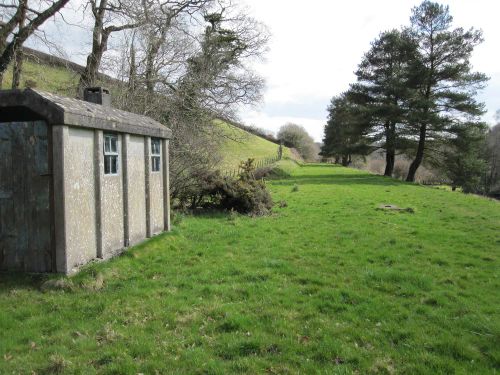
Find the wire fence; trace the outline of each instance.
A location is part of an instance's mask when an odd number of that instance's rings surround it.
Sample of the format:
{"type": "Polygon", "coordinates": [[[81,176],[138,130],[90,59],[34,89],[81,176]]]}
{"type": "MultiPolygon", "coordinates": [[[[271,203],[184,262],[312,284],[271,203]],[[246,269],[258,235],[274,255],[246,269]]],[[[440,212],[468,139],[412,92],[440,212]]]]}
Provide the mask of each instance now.
{"type": "MultiPolygon", "coordinates": [[[[274,157],[262,158],[258,159],[254,158],[254,165],[256,169],[262,168],[272,164],[280,160],[280,156],[276,156],[274,157]]],[[[241,167],[231,169],[223,171],[223,175],[226,176],[233,177],[237,177],[240,173],[241,171],[241,167]]]]}

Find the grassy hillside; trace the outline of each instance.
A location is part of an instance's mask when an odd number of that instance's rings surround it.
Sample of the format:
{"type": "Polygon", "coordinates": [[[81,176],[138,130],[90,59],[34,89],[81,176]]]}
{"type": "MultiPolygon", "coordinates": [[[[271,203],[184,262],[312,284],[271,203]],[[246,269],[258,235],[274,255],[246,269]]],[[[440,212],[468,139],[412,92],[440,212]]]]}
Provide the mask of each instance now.
{"type": "MultiPolygon", "coordinates": [[[[79,77],[77,74],[61,67],[56,67],[44,64],[40,64],[29,61],[25,61],[23,65],[23,74],[21,80],[21,86],[22,88],[26,87],[26,82],[30,81],[35,83],[34,87],[41,90],[56,93],[63,95],[74,96],[79,77]]],[[[4,77],[3,88],[7,89],[11,88],[12,82],[12,67],[10,67],[4,77]]]]}
{"type": "MultiPolygon", "coordinates": [[[[277,155],[278,145],[224,122],[220,121],[219,124],[228,138],[224,143],[222,153],[224,157],[220,168],[223,170],[231,170],[237,168],[241,161],[251,158],[258,160],[275,157],[277,155]]],[[[21,83],[24,88],[27,81],[35,82],[35,87],[41,90],[69,96],[74,96],[76,87],[78,82],[78,76],[76,73],[64,68],[52,66],[45,64],[39,64],[29,61],[25,61],[21,83]]],[[[10,88],[12,80],[12,67],[5,73],[3,88],[10,88]]],[[[289,149],[285,147],[284,152],[284,157],[292,157],[289,149]]]]}
{"type": "MultiPolygon", "coordinates": [[[[230,170],[238,167],[241,161],[244,161],[250,158],[254,158],[257,161],[268,158],[272,158],[277,157],[279,146],[267,140],[224,122],[220,121],[218,123],[222,128],[227,137],[223,144],[222,153],[224,157],[221,167],[222,170],[230,170]]],[[[283,158],[292,158],[293,156],[289,148],[285,147],[283,149],[283,158]]]]}
{"type": "Polygon", "coordinates": [[[91,266],[75,277],[64,280],[67,289],[41,292],[42,277],[1,275],[0,281],[0,373],[131,374],[177,373],[198,374],[246,373],[303,374],[317,373],[342,374],[358,373],[407,374],[494,374],[500,369],[500,277],[499,266],[500,234],[500,206],[498,202],[396,181],[364,172],[327,165],[310,165],[293,169],[291,178],[270,182],[275,201],[287,201],[287,207],[277,208],[272,216],[255,218],[219,214],[176,219],[174,232],[157,237],[114,260],[91,266]],[[377,210],[378,205],[391,203],[410,210],[395,213],[377,210]]]}

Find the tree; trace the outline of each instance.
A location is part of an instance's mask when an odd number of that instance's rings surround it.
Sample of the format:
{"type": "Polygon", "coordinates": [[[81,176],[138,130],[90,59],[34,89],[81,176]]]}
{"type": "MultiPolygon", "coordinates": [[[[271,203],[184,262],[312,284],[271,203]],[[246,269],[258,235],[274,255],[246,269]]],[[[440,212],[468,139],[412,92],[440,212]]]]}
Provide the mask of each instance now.
{"type": "Polygon", "coordinates": [[[386,157],[386,165],[384,175],[392,177],[397,150],[403,150],[406,146],[405,133],[410,99],[412,94],[413,78],[411,74],[411,67],[416,55],[416,45],[409,34],[395,29],[381,34],[372,44],[371,48],[365,55],[356,72],[357,82],[351,89],[351,99],[359,104],[365,113],[366,118],[370,118],[369,131],[373,144],[384,150],[386,157]]]}
{"type": "Polygon", "coordinates": [[[295,148],[304,159],[309,161],[313,160],[318,156],[317,147],[314,142],[314,140],[307,132],[304,127],[296,124],[291,123],[287,123],[280,128],[277,135],[278,139],[284,143],[287,147],[291,147],[295,148]]]}
{"type": "Polygon", "coordinates": [[[351,101],[351,92],[346,92],[337,97],[333,97],[328,108],[328,118],[324,137],[320,155],[327,157],[334,157],[336,163],[342,163],[343,166],[347,166],[351,163],[353,155],[365,155],[374,148],[370,147],[371,142],[366,133],[368,128],[368,122],[367,118],[355,103],[351,101]]]}
{"type": "Polygon", "coordinates": [[[487,125],[480,123],[474,123],[468,124],[463,124],[455,125],[454,136],[448,140],[444,148],[443,154],[439,165],[451,182],[454,191],[456,187],[461,187],[465,193],[478,193],[482,194],[486,193],[486,177],[488,168],[488,164],[486,146],[487,125]]]}
{"type": "Polygon", "coordinates": [[[43,8],[42,3],[35,9],[28,7],[28,0],[19,0],[19,2],[11,2],[1,1],[0,8],[5,11],[5,16],[7,20],[1,24],[0,33],[0,88],[2,83],[4,74],[17,52],[28,38],[46,21],[53,16],[67,4],[70,0],[65,0],[47,1],[47,7],[43,8]]]}
{"type": "Polygon", "coordinates": [[[437,145],[441,141],[453,135],[454,130],[461,128],[457,125],[474,124],[478,122],[478,116],[483,113],[483,105],[475,100],[474,96],[478,89],[483,88],[487,78],[484,74],[472,72],[469,60],[475,46],[482,42],[482,32],[472,29],[465,31],[461,28],[451,29],[452,17],[449,12],[449,7],[429,1],[425,1],[412,10],[411,25],[409,31],[418,44],[417,64],[414,65],[414,77],[420,77],[411,106],[409,118],[416,141],[416,148],[414,152],[414,158],[409,168],[406,181],[414,181],[416,172],[426,155],[434,149],[438,149],[437,145]]]}
{"type": "Polygon", "coordinates": [[[499,122],[493,127],[489,130],[487,137],[487,147],[489,166],[489,171],[487,179],[487,190],[488,194],[495,196],[500,196],[500,110],[497,113],[497,119],[499,122]]]}
{"type": "MultiPolygon", "coordinates": [[[[22,48],[17,48],[14,57],[13,71],[12,84],[12,89],[16,89],[19,88],[22,71],[24,56],[22,48]]],[[[20,7],[21,9],[18,21],[18,29],[22,29],[25,26],[27,9],[28,5],[27,0],[20,3],[20,7]]]]}
{"type": "Polygon", "coordinates": [[[260,76],[254,73],[249,62],[261,58],[267,50],[268,33],[264,25],[242,13],[230,1],[198,2],[198,11],[194,6],[195,2],[191,1],[193,8],[180,13],[170,21],[169,28],[164,25],[169,16],[151,8],[147,23],[133,31],[132,41],[122,52],[128,64],[115,64],[123,70],[115,74],[125,80],[133,76],[134,92],[130,93],[130,81],[125,83],[115,102],[124,108],[147,114],[172,128],[174,137],[171,141],[171,191],[174,198],[187,189],[193,190],[199,187],[201,175],[207,170],[216,168],[221,159],[219,151],[221,142],[232,136],[214,120],[221,118],[232,120],[239,106],[256,103],[260,99],[264,81],[260,76]]]}
{"type": "MultiPolygon", "coordinates": [[[[92,48],[90,54],[88,55],[85,67],[80,77],[77,91],[80,95],[84,88],[93,86],[95,84],[104,53],[107,50],[109,38],[111,34],[125,30],[135,28],[144,22],[142,10],[136,1],[132,0],[88,0],[92,15],[94,19],[94,24],[92,32],[92,48]]],[[[149,4],[144,1],[142,1],[145,8],[149,4]]]]}

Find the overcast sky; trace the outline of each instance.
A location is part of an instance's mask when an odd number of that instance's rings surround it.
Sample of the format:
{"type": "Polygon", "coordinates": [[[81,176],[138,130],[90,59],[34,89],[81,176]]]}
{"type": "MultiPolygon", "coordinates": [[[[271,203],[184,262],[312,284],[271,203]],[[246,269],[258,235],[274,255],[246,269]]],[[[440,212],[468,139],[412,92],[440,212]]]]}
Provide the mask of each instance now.
{"type": "MultiPolygon", "coordinates": [[[[256,68],[267,80],[267,88],[262,105],[255,110],[245,110],[240,114],[245,123],[274,131],[287,122],[293,122],[304,126],[317,141],[321,141],[326,120],[326,108],[332,96],[336,95],[347,89],[349,84],[355,81],[354,72],[363,55],[380,32],[408,24],[411,10],[420,1],[396,0],[337,1],[333,0],[245,0],[254,17],[268,25],[272,35],[267,61],[256,68]]],[[[472,27],[483,29],[485,42],[475,50],[472,61],[474,69],[487,74],[491,79],[487,88],[479,96],[486,104],[488,111],[485,120],[492,123],[495,111],[500,108],[500,0],[455,0],[439,2],[450,5],[450,11],[454,18],[454,26],[467,28],[472,27]]]]}
{"type": "MultiPolygon", "coordinates": [[[[363,55],[370,47],[370,43],[383,31],[409,24],[410,9],[421,2],[414,0],[353,0],[349,1],[329,0],[238,0],[245,2],[250,14],[267,25],[272,35],[266,61],[255,67],[267,79],[267,88],[262,105],[255,109],[243,109],[240,114],[243,122],[276,132],[285,122],[293,122],[304,126],[316,141],[321,141],[327,114],[326,109],[332,96],[340,94],[355,80],[354,72],[363,55]]],[[[472,60],[474,69],[487,74],[491,79],[486,90],[480,94],[480,99],[485,102],[488,112],[483,118],[492,125],[495,111],[500,108],[500,0],[442,0],[441,3],[450,5],[450,11],[454,18],[454,26],[468,28],[473,27],[483,29],[485,42],[475,49],[472,60]]],[[[67,21],[73,23],[73,28],[61,22],[50,22],[43,26],[50,36],[57,35],[57,44],[64,45],[67,57],[76,62],[83,64],[90,47],[90,33],[82,27],[90,21],[82,19],[82,0],[73,0],[63,12],[67,21]]]]}

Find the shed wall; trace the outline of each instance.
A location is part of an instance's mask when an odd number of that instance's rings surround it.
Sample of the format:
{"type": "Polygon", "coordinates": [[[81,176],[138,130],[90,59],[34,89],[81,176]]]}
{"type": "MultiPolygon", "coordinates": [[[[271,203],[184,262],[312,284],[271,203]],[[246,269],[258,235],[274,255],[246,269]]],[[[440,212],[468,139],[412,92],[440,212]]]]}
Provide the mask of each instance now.
{"type": "Polygon", "coordinates": [[[146,191],[145,180],[144,137],[138,136],[129,136],[127,146],[127,155],[126,159],[127,177],[126,185],[128,190],[128,200],[127,205],[128,227],[129,231],[128,236],[129,245],[133,245],[143,240],[147,237],[146,226],[146,191]]]}
{"type": "Polygon", "coordinates": [[[94,131],[70,127],[68,131],[68,136],[64,143],[64,192],[65,212],[67,272],[77,266],[84,264],[97,257],[96,232],[96,218],[94,174],[95,170],[94,161],[94,131]]]}
{"type": "Polygon", "coordinates": [[[163,176],[161,170],[158,172],[151,172],[150,183],[151,210],[150,212],[151,234],[155,235],[164,231],[164,227],[163,192],[163,176]]]}
{"type": "MultiPolygon", "coordinates": [[[[105,175],[103,168],[100,168],[101,193],[100,191],[101,217],[102,249],[102,257],[107,258],[111,257],[124,247],[124,217],[123,184],[123,172],[122,159],[118,158],[118,175],[105,175]]],[[[118,134],[118,149],[120,156],[122,153],[122,136],[118,134]]],[[[102,147],[98,152],[102,153],[102,147]]]]}

